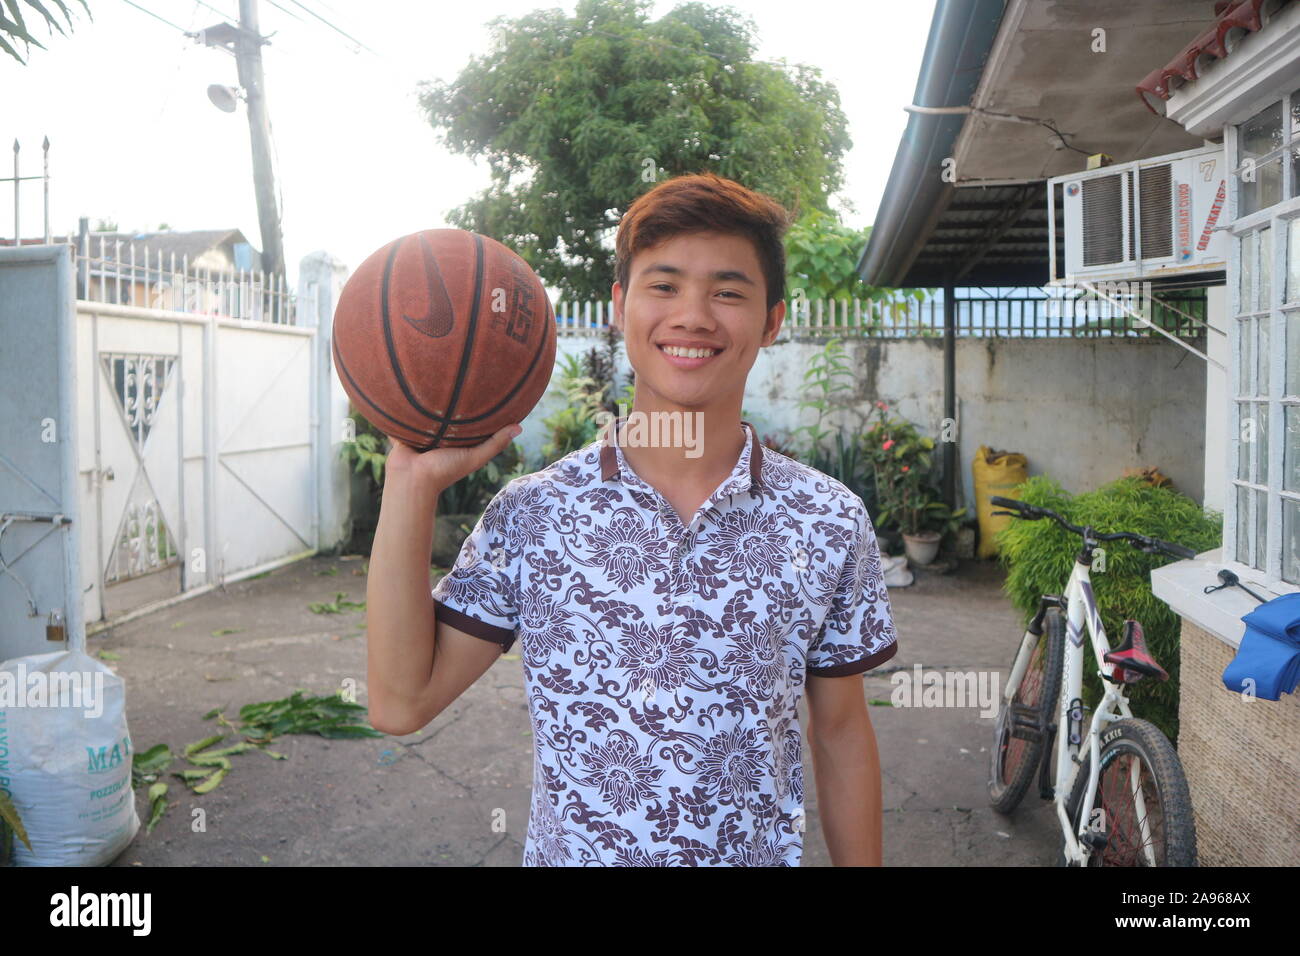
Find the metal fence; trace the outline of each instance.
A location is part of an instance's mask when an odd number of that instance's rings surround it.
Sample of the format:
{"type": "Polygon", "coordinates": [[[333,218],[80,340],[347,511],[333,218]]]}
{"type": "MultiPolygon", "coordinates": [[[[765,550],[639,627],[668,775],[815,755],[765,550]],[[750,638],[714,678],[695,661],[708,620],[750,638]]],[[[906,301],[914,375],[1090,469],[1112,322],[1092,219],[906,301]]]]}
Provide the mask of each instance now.
{"type": "MultiPolygon", "coordinates": [[[[1114,302],[1088,294],[1061,294],[1056,290],[1032,290],[999,296],[969,296],[956,299],[956,335],[966,337],[1102,337],[1161,338],[1143,319],[1180,338],[1194,339],[1204,335],[1206,310],[1204,290],[1155,295],[1145,292],[1113,296],[1114,302]]],[[[942,337],[945,328],[944,305],[942,299],[909,297],[891,302],[864,300],[789,300],[781,337],[824,336],[902,338],[942,337]]],[[[556,309],[558,331],[562,335],[598,335],[606,332],[614,305],[608,301],[557,302],[556,309]]]]}
{"type": "Polygon", "coordinates": [[[75,248],[76,294],[78,301],[132,306],[178,313],[211,315],[243,321],[297,326],[297,302],[283,275],[251,270],[220,270],[190,262],[188,255],[167,254],[144,243],[88,234],[78,239],[72,234],[52,239],[56,243],[66,242],[75,248]]]}
{"type": "MultiPolygon", "coordinates": [[[[147,244],[88,235],[76,251],[78,299],[185,313],[210,314],[246,321],[297,325],[295,296],[282,277],[253,270],[219,271],[192,264],[188,258],[151,250],[147,244]]],[[[1159,294],[1134,284],[1132,290],[1101,296],[1074,289],[1028,289],[959,296],[955,301],[956,336],[970,337],[1054,338],[1160,338],[1152,324],[1177,338],[1193,340],[1205,335],[1206,302],[1203,288],[1159,294]]],[[[891,301],[852,299],[788,299],[782,338],[818,337],[929,338],[944,335],[944,304],[942,298],[904,294],[891,301]]],[[[613,300],[556,301],[557,331],[564,336],[604,335],[613,314],[613,300]]],[[[64,240],[76,245],[75,236],[64,240]]]]}
{"type": "Polygon", "coordinates": [[[228,271],[216,270],[190,263],[188,256],[164,255],[145,244],[125,243],[117,239],[110,245],[100,236],[96,255],[94,238],[86,237],[78,251],[78,296],[80,300],[139,306],[176,312],[218,315],[244,321],[257,321],[289,325],[296,324],[295,301],[282,276],[249,269],[228,271]]]}

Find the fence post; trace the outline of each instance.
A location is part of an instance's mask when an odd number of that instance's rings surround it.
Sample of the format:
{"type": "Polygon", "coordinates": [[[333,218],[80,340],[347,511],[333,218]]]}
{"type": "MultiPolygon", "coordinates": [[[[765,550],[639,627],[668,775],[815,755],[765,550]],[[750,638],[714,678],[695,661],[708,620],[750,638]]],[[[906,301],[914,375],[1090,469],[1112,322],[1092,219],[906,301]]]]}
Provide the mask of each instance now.
{"type": "Polygon", "coordinates": [[[315,547],[321,551],[331,552],[346,545],[351,536],[350,475],[347,463],[340,458],[344,424],[349,415],[349,401],[332,363],[331,339],[334,309],[348,273],[346,265],[323,250],[308,255],[300,261],[297,294],[297,325],[314,326],[312,373],[312,459],[314,464],[313,495],[315,502],[313,521],[315,547]]]}

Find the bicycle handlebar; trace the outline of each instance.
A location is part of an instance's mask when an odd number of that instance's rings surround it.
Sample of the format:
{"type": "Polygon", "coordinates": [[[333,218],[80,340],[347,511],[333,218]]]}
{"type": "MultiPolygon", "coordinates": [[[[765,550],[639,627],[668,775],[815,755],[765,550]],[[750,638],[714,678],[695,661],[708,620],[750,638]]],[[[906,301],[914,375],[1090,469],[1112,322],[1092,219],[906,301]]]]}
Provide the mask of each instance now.
{"type": "Polygon", "coordinates": [[[1099,533],[1071,523],[1058,514],[1046,508],[1029,504],[1025,502],[1000,496],[991,496],[990,501],[993,505],[1013,509],[1005,512],[994,512],[994,514],[1006,514],[1026,520],[1039,520],[1043,518],[1051,518],[1064,528],[1074,533],[1085,536],[1090,533],[1092,538],[1099,541],[1116,540],[1128,540],[1149,554],[1159,550],[1179,558],[1192,559],[1196,557],[1195,552],[1184,546],[1133,532],[1099,533]]]}

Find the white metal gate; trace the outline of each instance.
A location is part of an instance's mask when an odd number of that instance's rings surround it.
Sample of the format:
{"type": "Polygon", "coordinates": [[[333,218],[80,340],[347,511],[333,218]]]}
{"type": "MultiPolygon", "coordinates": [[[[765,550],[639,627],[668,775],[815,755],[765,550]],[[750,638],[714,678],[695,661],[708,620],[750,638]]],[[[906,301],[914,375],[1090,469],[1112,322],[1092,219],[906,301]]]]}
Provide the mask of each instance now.
{"type": "Polygon", "coordinates": [[[81,319],[91,324],[91,364],[94,375],[94,459],[86,471],[94,501],[96,550],[95,563],[102,589],[102,614],[109,618],[138,606],[177,595],[184,589],[179,533],[182,527],[184,486],[179,467],[183,417],[180,400],[182,370],[178,354],[113,351],[96,347],[99,317],[94,315],[81,319]]]}
{"type": "Polygon", "coordinates": [[[303,259],[296,297],[281,282],[250,273],[217,274],[183,260],[127,256],[68,243],[0,249],[0,659],[63,647],[46,641],[46,628],[78,647],[86,635],[159,606],[346,543],[350,535],[349,469],[338,453],[347,436],[348,399],[332,370],[329,340],[334,305],[347,273],[343,265],[322,252],[303,259]]]}
{"type": "MultiPolygon", "coordinates": [[[[315,390],[317,329],[218,314],[227,304],[214,304],[206,314],[80,299],[77,304],[79,366],[90,371],[80,401],[83,420],[92,424],[80,450],[84,508],[94,519],[81,548],[93,572],[85,613],[90,622],[115,620],[197,589],[220,585],[229,577],[311,554],[318,548],[315,390]]],[[[212,291],[211,278],[198,280],[212,291]]]]}
{"type": "Polygon", "coordinates": [[[86,370],[78,410],[87,425],[79,451],[84,510],[91,516],[81,546],[88,573],[85,612],[91,631],[161,604],[307,556],[345,537],[347,500],[337,490],[348,481],[331,428],[343,394],[326,362],[334,295],[344,276],[340,265],[325,255],[303,260],[302,309],[280,283],[251,272],[216,274],[186,262],[95,248],[93,241],[81,250],[77,310],[78,366],[86,370]]]}

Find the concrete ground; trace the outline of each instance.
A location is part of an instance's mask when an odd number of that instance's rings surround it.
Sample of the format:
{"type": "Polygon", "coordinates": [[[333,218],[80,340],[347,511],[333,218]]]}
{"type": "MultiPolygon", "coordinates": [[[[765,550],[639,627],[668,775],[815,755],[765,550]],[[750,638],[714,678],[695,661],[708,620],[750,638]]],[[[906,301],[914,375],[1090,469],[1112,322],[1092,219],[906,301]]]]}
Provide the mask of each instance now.
{"type": "MultiPolygon", "coordinates": [[[[113,866],[268,865],[520,865],[531,787],[532,746],[520,660],[508,654],[428,727],[411,736],[340,740],[285,735],[270,746],[289,758],[280,762],[255,751],[232,757],[233,769],[215,790],[199,797],[170,777],[172,806],[150,835],[143,830],[113,866]]],[[[342,591],[357,602],[366,598],[362,558],[345,556],[310,559],[134,620],[89,639],[89,653],[108,649],[121,657],[110,663],[126,681],[129,729],[137,752],[165,742],[174,752],[221,729],[201,716],[219,707],[233,720],[243,704],[286,697],[299,687],[311,694],[332,693],[354,680],[358,701],[365,703],[366,661],[364,611],[320,616],[307,608],[342,591]]],[[[986,781],[993,722],[974,707],[894,707],[887,704],[870,708],[883,765],[884,865],[1053,866],[1061,839],[1050,806],[1032,791],[1010,819],[988,809],[986,781]]],[[[890,702],[892,673],[922,664],[928,671],[994,672],[1000,689],[1021,631],[1017,615],[1001,588],[1003,573],[994,563],[965,562],[953,575],[919,574],[912,587],[890,590],[899,636],[899,654],[865,679],[867,698],[890,702]]],[[[805,790],[809,814],[803,865],[830,865],[818,818],[812,760],[805,741],[805,790]]],[[[149,817],[144,793],[135,794],[142,825],[149,817]]]]}

